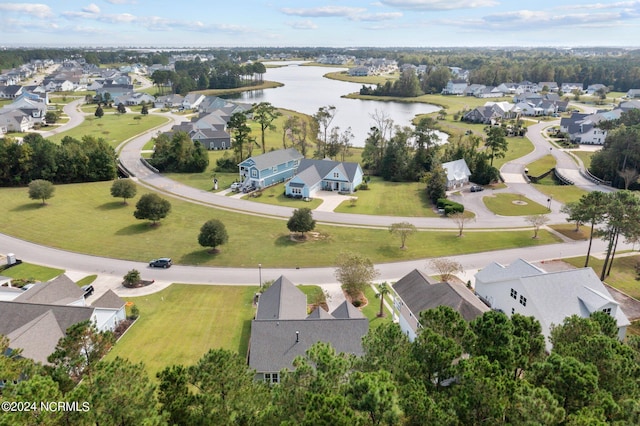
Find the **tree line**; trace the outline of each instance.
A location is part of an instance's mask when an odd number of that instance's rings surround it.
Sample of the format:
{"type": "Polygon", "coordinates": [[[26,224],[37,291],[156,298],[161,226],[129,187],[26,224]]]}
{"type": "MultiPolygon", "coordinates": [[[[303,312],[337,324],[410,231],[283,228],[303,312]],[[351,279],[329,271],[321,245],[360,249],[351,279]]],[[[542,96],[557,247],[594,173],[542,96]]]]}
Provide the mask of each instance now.
{"type": "Polygon", "coordinates": [[[0,398],[3,402],[48,400],[88,402],[89,410],[5,412],[0,419],[0,425],[46,424],[163,425],[234,425],[424,425],[536,424],[553,425],[607,424],[639,424],[640,417],[640,338],[630,335],[625,343],[618,340],[615,319],[600,311],[587,318],[572,316],[552,328],[550,338],[554,348],[547,354],[539,321],[516,313],[510,318],[501,312],[490,311],[467,323],[458,312],[446,306],[420,313],[421,327],[415,340],[411,343],[396,323],[386,323],[370,331],[363,339],[362,357],[336,352],[329,344],[320,342],[295,359],[291,368],[280,372],[278,383],[270,384],[255,380],[255,374],[238,353],[213,348],[192,365],[179,364],[168,366],[157,374],[157,383],[150,379],[143,365],[119,358],[108,361],[100,360],[114,343],[111,332],[100,333],[88,322],[73,326],[49,358],[50,366],[41,366],[8,350],[9,340],[0,338],[0,375],[8,380],[0,398]]]}
{"type": "Polygon", "coordinates": [[[58,183],[72,183],[111,180],[117,176],[116,152],[104,139],[86,135],[79,140],[68,136],[64,137],[59,145],[45,139],[39,134],[32,133],[25,136],[22,142],[6,137],[0,140],[0,186],[8,186],[27,185],[31,180],[40,179],[58,183]]]}

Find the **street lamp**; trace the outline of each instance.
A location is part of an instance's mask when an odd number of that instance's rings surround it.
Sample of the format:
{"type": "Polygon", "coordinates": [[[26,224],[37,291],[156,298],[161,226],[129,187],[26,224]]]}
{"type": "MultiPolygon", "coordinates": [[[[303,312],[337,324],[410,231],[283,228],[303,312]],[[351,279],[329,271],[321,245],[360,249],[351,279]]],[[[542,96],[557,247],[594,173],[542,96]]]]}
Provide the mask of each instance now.
{"type": "Polygon", "coordinates": [[[259,271],[259,284],[260,290],[262,287],[262,275],[261,270],[262,266],[260,262],[258,265],[259,271]]]}
{"type": "Polygon", "coordinates": [[[551,196],[547,199],[548,205],[548,209],[549,211],[551,210],[551,206],[552,198],[551,196]]]}

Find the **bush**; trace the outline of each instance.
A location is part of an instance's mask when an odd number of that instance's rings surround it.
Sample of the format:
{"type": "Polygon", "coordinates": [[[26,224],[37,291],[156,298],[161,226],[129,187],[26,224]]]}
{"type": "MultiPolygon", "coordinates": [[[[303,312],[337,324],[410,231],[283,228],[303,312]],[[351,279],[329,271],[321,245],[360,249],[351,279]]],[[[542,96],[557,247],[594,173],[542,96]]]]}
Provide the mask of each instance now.
{"type": "Polygon", "coordinates": [[[216,172],[237,172],[238,168],[237,163],[233,157],[225,153],[224,156],[216,160],[216,172]]]}
{"type": "Polygon", "coordinates": [[[368,183],[362,183],[356,187],[356,190],[369,190],[369,186],[368,183]]]}
{"type": "Polygon", "coordinates": [[[438,209],[444,209],[445,215],[450,215],[456,213],[464,213],[464,205],[444,198],[438,199],[436,204],[438,209]]]}

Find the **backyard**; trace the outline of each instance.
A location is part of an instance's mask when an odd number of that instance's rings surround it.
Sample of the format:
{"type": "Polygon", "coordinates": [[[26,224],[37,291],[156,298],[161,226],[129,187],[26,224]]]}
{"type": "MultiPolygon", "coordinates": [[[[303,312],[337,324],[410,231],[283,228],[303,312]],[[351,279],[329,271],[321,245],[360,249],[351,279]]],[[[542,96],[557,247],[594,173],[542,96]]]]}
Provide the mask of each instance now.
{"type": "Polygon", "coordinates": [[[146,368],[152,377],[159,371],[168,366],[175,365],[192,365],[211,348],[222,348],[234,351],[245,357],[247,353],[251,320],[254,314],[252,302],[257,287],[241,286],[217,286],[173,284],[162,291],[147,296],[124,298],[128,302],[133,302],[140,310],[140,317],[107,355],[106,360],[113,360],[117,356],[127,358],[133,362],[144,362],[146,368]]]}

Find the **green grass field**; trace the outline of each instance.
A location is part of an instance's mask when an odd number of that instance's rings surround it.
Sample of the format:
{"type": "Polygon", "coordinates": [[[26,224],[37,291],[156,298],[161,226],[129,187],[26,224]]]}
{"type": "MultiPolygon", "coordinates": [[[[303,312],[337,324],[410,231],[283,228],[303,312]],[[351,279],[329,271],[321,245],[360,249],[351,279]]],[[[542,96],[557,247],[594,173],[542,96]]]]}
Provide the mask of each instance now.
{"type": "Polygon", "coordinates": [[[533,162],[528,164],[527,167],[529,171],[529,175],[536,177],[541,175],[547,172],[556,166],[556,159],[551,155],[549,154],[533,162]]]}
{"type": "Polygon", "coordinates": [[[534,184],[532,184],[536,189],[548,196],[564,204],[571,202],[578,201],[587,191],[572,185],[563,185],[553,184],[553,181],[549,178],[545,178],[545,182],[534,184]],[[550,181],[552,184],[545,184],[550,181]]]}
{"type": "Polygon", "coordinates": [[[548,225],[549,227],[558,232],[571,239],[576,240],[585,240],[589,238],[590,232],[590,228],[587,226],[581,225],[576,232],[576,227],[574,223],[567,223],[565,224],[548,225]]]}
{"type": "Polygon", "coordinates": [[[507,139],[508,145],[508,149],[504,158],[494,158],[493,166],[500,169],[505,163],[521,157],[528,154],[534,150],[533,144],[525,136],[524,138],[518,137],[509,137],[505,139],[507,139]]]}
{"type": "Polygon", "coordinates": [[[585,168],[589,169],[591,164],[591,161],[595,152],[589,151],[581,151],[575,150],[570,152],[581,159],[583,163],[585,168]]]}
{"type": "Polygon", "coordinates": [[[380,84],[382,85],[388,81],[394,82],[398,79],[399,73],[381,75],[363,76],[351,76],[345,71],[338,71],[336,72],[331,72],[323,76],[326,78],[342,81],[358,83],[365,84],[380,84]]]}
{"type": "Polygon", "coordinates": [[[358,198],[356,204],[352,206],[351,201],[345,201],[336,208],[334,212],[392,216],[415,217],[438,217],[439,215],[433,211],[433,208],[426,194],[424,183],[416,182],[407,183],[387,182],[378,177],[372,177],[369,186],[370,190],[363,190],[357,191],[353,196],[358,198]]]}
{"type": "Polygon", "coordinates": [[[483,201],[488,209],[497,215],[508,216],[522,216],[538,214],[544,214],[550,212],[547,208],[535,202],[520,194],[503,193],[499,193],[492,196],[484,196],[483,201]],[[527,203],[525,204],[517,204],[520,202],[527,203]]]}
{"type": "Polygon", "coordinates": [[[69,130],[47,138],[53,142],[59,143],[65,136],[69,136],[79,140],[86,135],[104,139],[114,148],[122,142],[139,134],[168,122],[168,118],[159,116],[150,115],[140,120],[133,120],[134,114],[105,114],[102,118],[98,119],[92,116],[87,116],[82,124],[69,130]]]}
{"type": "Polygon", "coordinates": [[[305,208],[314,209],[321,205],[323,201],[318,198],[311,199],[309,202],[299,199],[289,198],[284,195],[284,190],[285,184],[281,183],[267,188],[261,191],[246,195],[241,198],[248,200],[268,204],[277,205],[295,208],[305,208]]]}
{"type": "MultiPolygon", "coordinates": [[[[371,286],[366,286],[364,293],[368,301],[367,305],[361,308],[362,313],[369,319],[369,326],[374,329],[383,324],[392,321],[392,313],[389,312],[386,307],[383,309],[385,316],[380,318],[378,315],[380,311],[380,299],[375,297],[375,292],[371,286]]],[[[387,298],[387,302],[392,306],[393,306],[391,298],[387,298]]]]}
{"type": "MultiPolygon", "coordinates": [[[[246,267],[261,263],[266,267],[330,266],[336,261],[333,254],[342,251],[357,252],[377,263],[553,243],[559,239],[543,232],[538,240],[532,240],[528,231],[465,232],[465,238],[456,238],[456,231],[419,232],[408,239],[408,250],[400,250],[396,239],[391,237],[387,229],[370,229],[323,225],[316,226],[317,236],[303,243],[291,241],[285,220],[269,219],[222,210],[173,199],[171,213],[156,227],[133,217],[136,200],[147,191],[138,186],[138,196],[125,207],[121,201],[110,196],[111,182],[57,185],[54,197],[44,206],[28,198],[26,188],[0,188],[0,203],[6,213],[0,217],[0,227],[5,232],[19,238],[50,246],[77,252],[144,262],[159,256],[170,256],[179,264],[246,267]],[[212,218],[217,218],[225,224],[229,235],[229,242],[221,247],[219,253],[212,255],[196,242],[201,224],[212,218]]],[[[448,220],[442,219],[443,226],[453,226],[448,220]]]]}
{"type": "MultiPolygon", "coordinates": [[[[56,277],[64,272],[64,270],[23,262],[10,268],[0,271],[0,275],[10,277],[16,279],[32,279],[36,281],[48,281],[56,277]]],[[[17,257],[20,258],[19,254],[17,257]]]]}
{"type": "Polygon", "coordinates": [[[116,356],[127,358],[133,362],[143,362],[152,377],[159,371],[168,366],[179,364],[184,365],[192,365],[211,348],[223,348],[237,352],[246,357],[250,331],[250,326],[254,313],[252,302],[257,287],[233,286],[216,286],[173,284],[167,288],[151,295],[124,299],[135,304],[140,312],[140,317],[107,355],[106,360],[113,360],[116,356]]]}

